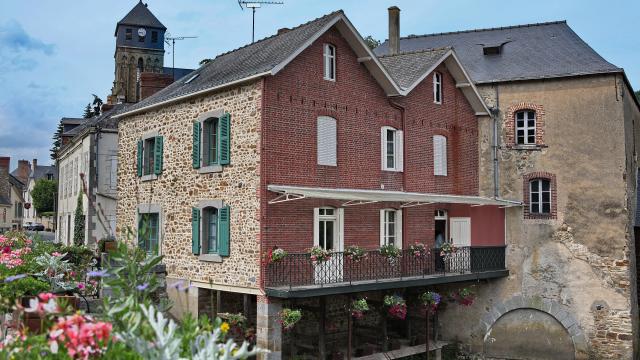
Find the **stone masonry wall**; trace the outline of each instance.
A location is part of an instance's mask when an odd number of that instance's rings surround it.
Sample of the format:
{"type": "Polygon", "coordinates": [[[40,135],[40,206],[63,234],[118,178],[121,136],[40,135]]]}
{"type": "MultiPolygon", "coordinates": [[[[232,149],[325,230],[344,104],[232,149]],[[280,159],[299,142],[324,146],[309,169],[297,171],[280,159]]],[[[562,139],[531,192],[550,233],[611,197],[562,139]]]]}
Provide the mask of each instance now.
{"type": "Polygon", "coordinates": [[[168,277],[231,286],[256,288],[259,271],[259,194],[260,131],[262,82],[258,81],[229,90],[203,96],[123,119],[119,127],[119,149],[117,227],[119,232],[129,227],[135,230],[138,204],[155,204],[160,206],[160,251],[165,257],[163,261],[167,266],[168,277]],[[231,114],[231,164],[224,167],[222,172],[202,174],[192,167],[192,123],[201,113],[221,109],[231,114]],[[230,206],[230,257],[224,257],[222,263],[200,261],[197,256],[192,254],[191,210],[199,201],[218,199],[230,206]],[[136,144],[142,135],[156,130],[164,138],[163,171],[156,180],[142,181],[136,175],[136,144]]]}
{"type": "MultiPolygon", "coordinates": [[[[627,179],[629,172],[625,161],[630,155],[622,140],[625,136],[625,120],[621,98],[617,94],[613,76],[600,76],[483,86],[479,89],[489,106],[497,106],[499,97],[499,130],[501,144],[499,152],[500,196],[507,199],[526,200],[523,192],[527,174],[543,172],[555,175],[557,189],[557,215],[555,219],[527,219],[521,207],[505,209],[508,278],[495,280],[478,288],[478,301],[468,309],[452,309],[441,314],[441,320],[449,325],[441,330],[445,338],[458,339],[480,352],[487,348],[488,335],[500,317],[512,311],[535,309],[551,315],[563,326],[572,340],[578,358],[612,358],[627,359],[633,357],[632,313],[635,291],[635,260],[630,251],[633,239],[629,214],[627,179]],[[523,103],[534,104],[545,111],[543,142],[545,146],[527,150],[507,147],[506,110],[523,103]]],[[[480,123],[480,195],[493,195],[493,178],[491,148],[491,120],[482,119],[480,123]]]]}

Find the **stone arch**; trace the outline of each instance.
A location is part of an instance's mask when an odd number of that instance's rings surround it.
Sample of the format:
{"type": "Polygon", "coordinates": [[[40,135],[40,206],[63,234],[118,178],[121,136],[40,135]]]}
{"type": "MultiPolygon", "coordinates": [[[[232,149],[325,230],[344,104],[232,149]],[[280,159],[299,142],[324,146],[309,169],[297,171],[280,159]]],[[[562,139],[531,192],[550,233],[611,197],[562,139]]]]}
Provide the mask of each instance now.
{"type": "Polygon", "coordinates": [[[482,319],[481,324],[484,328],[484,352],[487,357],[511,358],[542,359],[546,357],[535,357],[535,351],[546,345],[555,353],[562,352],[566,356],[557,358],[586,359],[588,355],[588,341],[575,318],[558,302],[538,297],[529,297],[515,296],[505,302],[495,304],[482,319]],[[508,345],[503,346],[498,338],[503,334],[508,334],[508,345]],[[514,336],[514,332],[519,332],[523,341],[518,344],[518,336],[514,336]],[[512,348],[512,354],[505,353],[506,348],[512,348]],[[528,355],[519,357],[519,352],[525,351],[528,355]]]}

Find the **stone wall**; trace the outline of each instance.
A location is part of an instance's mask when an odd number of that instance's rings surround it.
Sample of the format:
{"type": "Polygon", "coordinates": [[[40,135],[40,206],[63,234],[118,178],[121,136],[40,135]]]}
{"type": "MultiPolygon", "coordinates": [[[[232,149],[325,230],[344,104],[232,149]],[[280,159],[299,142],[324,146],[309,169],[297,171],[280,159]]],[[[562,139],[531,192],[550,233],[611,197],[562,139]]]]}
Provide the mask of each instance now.
{"type": "Polygon", "coordinates": [[[127,228],[136,229],[138,204],[153,204],[161,208],[160,231],[160,251],[165,257],[163,261],[167,267],[168,277],[175,279],[249,288],[256,288],[259,271],[259,199],[260,127],[262,83],[258,81],[231,89],[188,100],[145,113],[122,119],[119,126],[119,148],[117,226],[119,232],[127,228]],[[223,168],[222,172],[202,174],[192,167],[192,123],[201,113],[214,110],[223,110],[231,114],[231,164],[223,168]],[[191,210],[200,200],[221,200],[230,207],[230,257],[224,257],[221,263],[198,260],[198,256],[192,254],[191,210]],[[142,181],[136,175],[136,143],[143,135],[154,131],[164,137],[163,172],[156,180],[142,181]]]}
{"type": "MultiPolygon", "coordinates": [[[[531,304],[541,304],[536,309],[554,317],[573,338],[576,358],[633,358],[632,310],[635,306],[635,260],[631,253],[633,239],[629,214],[635,213],[626,199],[633,196],[633,188],[628,186],[630,148],[624,144],[625,128],[632,119],[624,116],[622,98],[616,85],[615,75],[482,86],[479,90],[489,106],[499,105],[501,111],[498,118],[500,139],[499,161],[500,197],[524,201],[524,182],[529,173],[543,172],[555,175],[557,191],[556,218],[527,219],[521,207],[506,209],[507,266],[511,276],[477,287],[479,301],[468,309],[452,309],[444,312],[440,318],[446,325],[441,328],[445,338],[456,338],[468,344],[478,353],[486,349],[485,337],[503,314],[507,301],[512,310],[533,308],[531,304]],[[507,144],[508,132],[505,121],[512,117],[505,109],[516,109],[521,103],[531,104],[544,111],[544,132],[540,147],[526,150],[507,144]],[[480,325],[468,327],[469,323],[477,323],[478,316],[483,320],[480,325]]],[[[480,193],[493,196],[493,172],[491,152],[492,121],[483,118],[480,123],[480,193]]]]}

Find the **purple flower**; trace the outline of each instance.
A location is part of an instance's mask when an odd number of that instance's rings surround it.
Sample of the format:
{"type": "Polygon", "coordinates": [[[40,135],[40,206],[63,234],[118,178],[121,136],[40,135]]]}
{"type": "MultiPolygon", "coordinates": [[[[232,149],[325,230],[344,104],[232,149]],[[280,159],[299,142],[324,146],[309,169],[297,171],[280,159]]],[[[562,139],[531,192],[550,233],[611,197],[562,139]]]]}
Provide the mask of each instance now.
{"type": "Polygon", "coordinates": [[[20,274],[18,275],[10,276],[6,278],[5,278],[4,282],[7,283],[13,282],[13,281],[21,279],[26,277],[28,275],[24,274],[20,274]]]}
{"type": "Polygon", "coordinates": [[[107,274],[107,270],[100,270],[98,271],[91,271],[86,274],[90,277],[105,277],[110,276],[107,274]]]}
{"type": "Polygon", "coordinates": [[[137,285],[136,288],[137,290],[142,291],[143,291],[148,288],[149,284],[147,283],[143,283],[145,284],[137,285]]]}

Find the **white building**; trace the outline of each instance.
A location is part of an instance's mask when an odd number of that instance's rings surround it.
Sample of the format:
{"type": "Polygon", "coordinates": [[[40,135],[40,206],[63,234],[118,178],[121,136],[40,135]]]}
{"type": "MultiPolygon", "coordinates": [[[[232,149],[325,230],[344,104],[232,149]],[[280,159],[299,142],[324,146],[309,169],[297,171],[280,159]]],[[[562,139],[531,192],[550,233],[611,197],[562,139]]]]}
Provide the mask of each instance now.
{"type": "Polygon", "coordinates": [[[58,154],[57,160],[59,171],[57,216],[58,220],[56,235],[56,240],[65,244],[74,244],[74,234],[75,214],[78,204],[78,198],[82,197],[82,212],[85,217],[83,243],[89,246],[95,246],[100,239],[115,237],[115,224],[117,157],[117,121],[110,117],[123,105],[117,105],[113,108],[103,111],[102,115],[89,119],[72,129],[63,133],[63,145],[58,154]]]}

